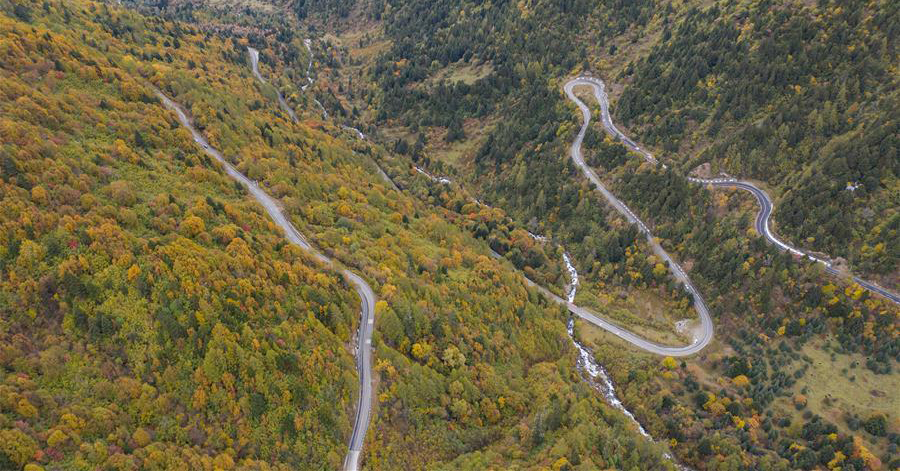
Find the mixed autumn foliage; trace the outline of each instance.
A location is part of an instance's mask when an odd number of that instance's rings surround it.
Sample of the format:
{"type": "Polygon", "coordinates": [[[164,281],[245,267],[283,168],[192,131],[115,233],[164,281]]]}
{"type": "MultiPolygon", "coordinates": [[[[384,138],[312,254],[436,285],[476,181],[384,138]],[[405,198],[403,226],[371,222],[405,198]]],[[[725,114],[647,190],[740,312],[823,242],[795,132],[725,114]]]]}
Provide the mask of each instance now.
{"type": "MultiPolygon", "coordinates": [[[[434,184],[417,193],[425,200],[450,210],[465,227],[541,282],[564,284],[558,253],[512,234],[516,227],[551,236],[572,253],[585,292],[609,301],[609,294],[653,289],[677,307],[681,296],[625,223],[605,207],[569,161],[567,151],[581,119],[559,89],[563,79],[588,69],[608,81],[614,117],[636,140],[650,145],[673,169],[653,168],[593,126],[585,141],[586,158],[615,192],[648,221],[665,246],[682,261],[710,304],[722,343],[683,367],[659,368],[658,362],[626,354],[597,342],[598,355],[628,391],[625,400],[659,437],[672,438],[677,456],[702,469],[872,469],[897,467],[897,434],[895,414],[868,413],[862,417],[836,402],[813,409],[830,411],[825,418],[798,400],[796,417],[783,410],[784,399],[799,396],[810,363],[803,351],[832,338],[831,359],[864,355],[858,364],[890,384],[897,372],[899,316],[897,306],[847,280],[830,278],[818,265],[777,252],[752,229],[757,205],[747,193],[690,185],[683,175],[706,161],[716,170],[767,181],[777,204],[773,225],[780,234],[802,247],[847,259],[851,270],[894,287],[897,279],[898,214],[894,200],[897,179],[896,78],[890,74],[896,56],[890,42],[898,10],[887,2],[812,3],[673,2],[495,2],[489,10],[459,0],[433,3],[400,0],[358,3],[358,13],[379,21],[389,12],[398,21],[383,21],[387,45],[367,67],[371,86],[358,86],[376,124],[393,128],[394,149],[418,164],[452,176],[492,209],[475,205],[455,187],[434,184]],[[447,80],[445,70],[487,63],[493,68],[473,82],[447,80]],[[442,143],[456,141],[461,121],[475,143],[460,159],[442,143]],[[745,356],[745,370],[728,366],[745,356]]],[[[342,65],[358,73],[352,58],[342,65]]]]}
{"type": "Polygon", "coordinates": [[[296,124],[280,111],[271,91],[251,77],[245,50],[248,40],[207,33],[194,27],[91,1],[15,1],[0,2],[2,77],[0,231],[0,463],[4,468],[149,469],[332,469],[340,466],[351,427],[357,384],[351,347],[359,302],[340,276],[285,241],[260,207],[193,143],[189,135],[154,97],[151,85],[163,90],[187,108],[196,124],[235,166],[278,198],[296,226],[335,260],[362,274],[378,292],[376,349],[377,391],[376,417],[366,445],[366,461],[372,469],[479,468],[495,465],[672,469],[657,445],[647,442],[579,378],[563,312],[526,287],[518,273],[489,256],[488,246],[443,217],[444,213],[387,186],[373,171],[369,158],[390,153],[376,145],[347,142],[310,107],[296,124]]]}
{"type": "MultiPolygon", "coordinates": [[[[216,149],[278,199],[297,227],[327,254],[365,277],[378,293],[376,339],[377,403],[364,458],[371,469],[465,469],[512,466],[528,469],[665,469],[673,466],[579,377],[561,311],[527,288],[509,265],[491,259],[490,247],[535,280],[556,290],[567,280],[557,248],[531,239],[526,229],[552,236],[572,253],[585,295],[604,301],[639,289],[656,291],[676,313],[690,313],[688,302],[629,226],[603,205],[565,156],[579,121],[553,79],[587,67],[605,73],[618,58],[615,45],[639,44],[654,27],[656,46],[613,78],[628,83],[613,112],[641,141],[665,150],[685,170],[704,159],[729,172],[770,180],[778,191],[777,224],[790,239],[849,259],[853,267],[891,279],[896,273],[897,213],[890,196],[896,189],[896,88],[884,68],[895,10],[880,2],[773,7],[763,1],[745,13],[733,1],[695,9],[641,2],[496,2],[492,9],[457,1],[292,2],[297,19],[346,18],[353,12],[375,22],[395,19],[383,33],[393,41],[364,74],[342,77],[340,56],[315,51],[314,62],[335,70],[303,94],[309,54],[289,19],[253,14],[266,28],[222,28],[156,18],[95,2],[0,0],[0,107],[0,198],[0,467],[151,469],[331,469],[340,466],[351,425],[357,385],[351,351],[359,301],[339,276],[287,243],[258,206],[203,154],[152,94],[151,83],[182,103],[216,149]],[[411,162],[442,169],[425,136],[455,143],[467,138],[462,123],[507,117],[488,129],[462,168],[446,168],[492,207],[474,203],[461,186],[432,183],[411,168],[411,162]],[[356,104],[380,125],[401,123],[415,137],[378,144],[355,141],[320,117],[314,96],[339,120],[359,117],[356,104]],[[475,84],[428,81],[442,68],[468,62],[491,65],[475,84]],[[267,86],[250,75],[245,46],[260,48],[267,86]],[[273,87],[278,87],[302,117],[297,124],[279,109],[273,87]],[[375,172],[371,160],[381,163],[403,191],[393,191],[375,172]],[[678,157],[711,139],[700,159],[678,157]],[[847,49],[826,47],[832,35],[850,41],[847,49]],[[798,59],[783,64],[771,59],[788,51],[798,59]],[[717,57],[715,63],[693,64],[697,57],[717,57]],[[735,93],[755,89],[757,102],[735,93]]],[[[665,439],[680,460],[700,469],[892,469],[897,464],[895,415],[814,414],[801,387],[810,363],[804,352],[821,337],[833,338],[832,358],[855,354],[874,375],[895,375],[899,345],[897,307],[776,251],[750,230],[756,206],[747,194],[689,186],[679,174],[645,165],[594,127],[585,141],[586,157],[614,190],[649,222],[708,298],[722,343],[686,363],[640,355],[613,342],[593,341],[595,352],[619,385],[624,401],[655,436],[665,439]]],[[[208,11],[180,2],[162,10],[188,22],[240,19],[243,12],[208,11]]]]}

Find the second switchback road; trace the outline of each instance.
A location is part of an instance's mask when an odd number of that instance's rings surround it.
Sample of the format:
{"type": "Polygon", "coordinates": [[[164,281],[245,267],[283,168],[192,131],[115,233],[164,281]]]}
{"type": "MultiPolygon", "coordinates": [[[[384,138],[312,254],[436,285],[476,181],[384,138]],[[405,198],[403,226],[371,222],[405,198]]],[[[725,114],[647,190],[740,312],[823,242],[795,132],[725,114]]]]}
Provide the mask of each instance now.
{"type": "MultiPolygon", "coordinates": [[[[783,250],[795,255],[805,257],[812,261],[822,264],[827,273],[840,277],[845,275],[835,268],[829,260],[818,257],[802,250],[791,246],[779,239],[771,230],[769,224],[774,207],[770,197],[766,192],[752,183],[731,178],[704,179],[694,178],[687,178],[691,182],[718,187],[725,187],[736,188],[747,191],[754,195],[760,207],[755,223],[755,230],[768,241],[783,250]]],[[[884,297],[895,303],[900,304],[900,296],[882,287],[851,274],[851,280],[868,290],[884,297]]]]}

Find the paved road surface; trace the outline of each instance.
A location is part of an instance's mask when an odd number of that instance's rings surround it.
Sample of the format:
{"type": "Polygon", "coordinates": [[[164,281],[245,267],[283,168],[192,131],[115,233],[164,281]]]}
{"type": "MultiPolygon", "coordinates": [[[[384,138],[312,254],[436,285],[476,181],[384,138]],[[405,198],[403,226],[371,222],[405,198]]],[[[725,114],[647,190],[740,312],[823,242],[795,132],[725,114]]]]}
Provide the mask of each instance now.
{"type": "MultiPolygon", "coordinates": [[[[764,236],[766,240],[775,245],[782,251],[787,251],[794,255],[808,258],[810,260],[821,264],[825,267],[825,271],[842,279],[848,275],[834,268],[829,260],[817,257],[800,249],[791,246],[778,238],[770,229],[770,221],[774,206],[768,194],[752,183],[731,178],[703,179],[695,178],[687,178],[691,182],[718,187],[738,188],[749,192],[755,196],[760,206],[755,223],[755,228],[758,233],[764,236]]],[[[855,276],[849,275],[852,280],[861,286],[896,303],[900,304],[900,296],[884,288],[855,276]]]]}
{"type": "Polygon", "coordinates": [[[338,266],[330,259],[314,248],[283,214],[276,201],[261,189],[256,183],[245,176],[229,163],[219,151],[210,146],[207,140],[193,125],[182,108],[159,90],[154,90],[166,107],[176,113],[180,123],[190,131],[195,142],[202,147],[205,153],[219,162],[225,169],[227,174],[247,188],[251,194],[265,209],[271,218],[282,230],[289,241],[307,251],[319,261],[340,271],[357,292],[361,300],[361,317],[359,330],[357,336],[357,369],[360,382],[360,392],[358,397],[357,412],[349,445],[349,451],[344,464],[344,469],[348,471],[357,471],[359,464],[359,460],[371,416],[372,394],[372,364],[371,341],[374,323],[376,297],[372,289],[363,278],[348,270],[338,266]]]}
{"type": "Polygon", "coordinates": [[[667,263],[675,279],[683,284],[693,298],[694,306],[699,316],[701,332],[692,344],[681,347],[666,346],[649,341],[602,318],[590,311],[560,298],[540,287],[551,299],[566,304],[570,311],[582,318],[645,350],[662,355],[677,356],[684,356],[696,353],[703,349],[713,338],[713,323],[704,300],[687,275],[681,268],[659,244],[644,223],[621,201],[612,194],[603,184],[591,168],[584,162],[581,148],[591,117],[590,109],[573,93],[574,87],[580,85],[591,86],[602,107],[604,102],[599,98],[602,88],[591,80],[576,78],[565,84],[565,93],[581,110],[583,118],[582,126],[570,149],[571,158],[609,203],[630,222],[636,225],[646,237],[648,243],[656,255],[667,263]]]}
{"type": "MultiPolygon", "coordinates": [[[[374,322],[374,309],[375,297],[371,288],[366,284],[364,280],[351,272],[345,270],[344,274],[355,286],[364,285],[366,290],[357,290],[364,304],[370,305],[371,316],[363,316],[358,337],[357,354],[357,369],[360,379],[360,393],[348,452],[344,464],[344,469],[348,471],[358,470],[360,457],[370,420],[372,401],[371,368],[372,359],[371,346],[371,338],[374,322]]],[[[258,50],[248,46],[253,73],[260,82],[267,83],[258,70],[258,50]]],[[[286,102],[279,91],[278,100],[282,108],[289,113],[294,122],[298,121],[296,115],[286,102]]],[[[309,75],[312,63],[310,41],[305,39],[306,46],[310,53],[310,60],[307,76],[310,85],[312,81],[309,75]]],[[[384,179],[393,185],[393,183],[376,163],[375,166],[384,179]]],[[[365,137],[360,131],[356,130],[361,139],[365,137]]]]}
{"type": "MultiPolygon", "coordinates": [[[[357,353],[357,368],[361,383],[359,400],[348,452],[344,464],[345,471],[354,471],[358,469],[360,457],[370,419],[372,402],[372,391],[371,380],[366,378],[371,378],[371,337],[374,321],[374,315],[368,319],[368,325],[361,326],[358,338],[357,353]]],[[[363,280],[349,271],[344,272],[354,285],[361,284],[366,286],[367,290],[363,292],[358,290],[360,296],[364,301],[372,306],[371,312],[374,313],[375,298],[373,292],[363,280]]],[[[267,83],[258,71],[258,50],[248,47],[253,73],[262,83],[267,83]]],[[[279,92],[278,98],[281,105],[291,116],[296,123],[297,117],[279,92]]],[[[374,161],[372,161],[380,175],[396,190],[397,189],[393,182],[374,161]]],[[[350,128],[357,132],[360,138],[365,139],[364,135],[354,128],[350,128]]],[[[309,49],[309,39],[305,43],[309,49]]]]}
{"type": "MultiPolygon", "coordinates": [[[[259,51],[252,47],[248,47],[248,50],[250,57],[252,69],[254,75],[258,80],[264,84],[268,82],[261,76],[258,67],[259,51]]],[[[295,112],[288,104],[279,90],[276,87],[277,98],[280,106],[291,118],[293,122],[298,122],[298,118],[295,112]]]]}

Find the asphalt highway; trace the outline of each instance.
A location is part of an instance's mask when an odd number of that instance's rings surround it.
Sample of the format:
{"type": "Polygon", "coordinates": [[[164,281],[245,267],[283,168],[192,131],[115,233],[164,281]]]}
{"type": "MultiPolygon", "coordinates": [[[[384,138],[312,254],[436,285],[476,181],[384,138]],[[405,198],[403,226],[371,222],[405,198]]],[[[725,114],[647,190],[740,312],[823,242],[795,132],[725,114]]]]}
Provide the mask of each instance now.
{"type": "MultiPolygon", "coordinates": [[[[591,89],[601,108],[601,122],[608,133],[621,140],[629,149],[640,154],[650,163],[657,164],[656,158],[616,128],[609,114],[609,106],[604,83],[595,77],[576,77],[565,84],[565,94],[581,109],[583,120],[582,126],[570,149],[570,157],[611,206],[642,231],[655,255],[666,262],[674,278],[683,284],[692,297],[700,320],[699,333],[691,344],[684,346],[667,346],[650,341],[599,316],[588,309],[575,305],[572,299],[563,299],[525,277],[526,282],[555,302],[566,305],[570,312],[591,323],[642,349],[659,355],[678,356],[692,355],[702,350],[713,339],[714,329],[710,314],[704,300],[685,272],[658,243],[644,222],[620,200],[607,189],[596,174],[584,161],[581,147],[591,119],[591,110],[574,93],[575,86],[585,86],[591,89]]],[[[340,271],[350,285],[354,287],[361,299],[361,320],[357,334],[356,357],[360,388],[354,424],[344,465],[344,471],[357,471],[371,416],[372,400],[372,352],[371,345],[376,297],[373,290],[362,277],[342,267],[314,248],[286,217],[275,200],[228,162],[219,151],[211,147],[203,135],[195,129],[183,109],[159,90],[155,90],[164,105],[176,114],[180,123],[192,134],[194,140],[206,154],[218,161],[225,169],[228,175],[243,185],[282,230],[289,241],[307,251],[318,261],[340,271]]],[[[751,183],[727,178],[709,180],[689,179],[695,183],[738,188],[753,193],[761,206],[755,224],[756,230],[772,243],[781,249],[823,264],[829,273],[841,275],[829,262],[788,245],[776,237],[769,229],[769,222],[774,206],[765,192],[751,183]]],[[[852,277],[860,285],[900,304],[900,297],[872,283],[852,277]]],[[[248,48],[253,75],[262,83],[266,83],[258,69],[259,53],[255,48],[248,48]]],[[[294,122],[298,121],[296,114],[278,91],[278,103],[294,122]]],[[[305,88],[312,83],[310,71],[312,64],[310,60],[305,88]]],[[[364,140],[364,135],[354,128],[348,128],[364,140]]],[[[379,168],[383,178],[390,181],[379,168]]],[[[309,40],[304,43],[310,48],[309,40]]]]}
{"type": "Polygon", "coordinates": [[[275,200],[227,161],[221,153],[210,145],[206,139],[193,125],[182,107],[155,88],[155,92],[165,106],[176,114],[179,122],[190,131],[194,140],[206,154],[218,161],[225,169],[227,174],[246,188],[258,203],[262,205],[270,217],[282,230],[289,241],[305,250],[320,262],[340,271],[349,284],[353,286],[361,299],[360,310],[361,319],[358,332],[356,349],[357,369],[360,385],[355,422],[349,445],[349,451],[344,463],[344,470],[355,471],[359,468],[359,461],[371,417],[372,395],[372,353],[371,341],[374,328],[376,295],[373,290],[363,278],[352,272],[339,266],[329,258],[314,248],[286,217],[275,200]]]}

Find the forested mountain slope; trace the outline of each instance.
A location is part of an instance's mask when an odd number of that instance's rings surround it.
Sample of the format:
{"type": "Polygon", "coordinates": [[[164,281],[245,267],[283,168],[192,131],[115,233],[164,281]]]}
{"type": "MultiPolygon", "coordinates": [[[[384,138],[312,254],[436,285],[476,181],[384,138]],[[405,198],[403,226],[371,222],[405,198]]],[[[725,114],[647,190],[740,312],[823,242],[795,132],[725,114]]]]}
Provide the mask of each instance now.
{"type": "MultiPolygon", "coordinates": [[[[457,142],[466,137],[466,119],[473,138],[485,138],[472,120],[483,119],[493,129],[492,115],[511,115],[496,106],[515,100],[526,76],[537,76],[543,89],[548,77],[561,77],[580,67],[602,75],[614,88],[614,116],[645,143],[660,151],[657,156],[686,172],[701,163],[712,162],[713,170],[765,181],[777,191],[776,223],[785,236],[808,249],[846,258],[859,271],[885,276],[888,284],[896,284],[898,255],[897,172],[897,107],[896,46],[892,42],[899,14],[892,2],[802,3],[689,2],[675,6],[669,2],[492,2],[491,9],[456,1],[433,3],[397,0],[385,2],[361,2],[359,10],[379,19],[389,10],[392,20],[384,22],[384,35],[391,40],[388,50],[371,66],[377,89],[378,119],[395,119],[428,140],[429,147],[442,148],[440,141],[457,142]],[[470,78],[450,72],[468,67],[482,72],[470,78]]],[[[553,103],[561,103],[558,91],[550,90],[553,103]]],[[[519,143],[535,138],[527,131],[519,143]]],[[[506,119],[496,126],[516,124],[506,119]]]]}
{"type": "MultiPolygon", "coordinates": [[[[516,224],[559,241],[571,252],[582,282],[578,301],[615,314],[621,305],[643,307],[639,318],[655,317],[681,302],[644,247],[635,242],[636,230],[609,212],[570,163],[568,152],[581,118],[561,93],[565,78],[588,70],[609,83],[614,120],[643,146],[645,141],[668,168],[649,166],[594,124],[585,141],[586,158],[612,190],[653,226],[663,245],[680,259],[710,304],[722,344],[660,374],[658,361],[626,351],[614,339],[585,330],[601,360],[626,389],[626,402],[656,435],[675,439],[677,456],[700,469],[815,469],[839,463],[846,470],[897,466],[895,401],[871,400],[896,386],[900,313],[896,305],[845,280],[825,274],[818,265],[779,252],[752,230],[757,203],[745,194],[690,184],[684,176],[702,162],[744,178],[764,179],[776,202],[774,229],[799,246],[848,259],[853,270],[875,277],[896,290],[897,262],[896,135],[892,100],[896,102],[895,52],[891,43],[896,8],[888,2],[811,3],[725,2],[491,2],[491,9],[465,1],[427,2],[400,0],[360,3],[344,18],[308,16],[315,27],[333,28],[331,75],[345,86],[343,96],[381,131],[377,136],[417,164],[461,182],[479,199],[506,212],[516,224]],[[834,118],[843,83],[846,108],[841,118],[834,118]],[[677,99],[674,90],[703,90],[677,99]],[[818,116],[823,126],[806,126],[807,118],[818,116]],[[377,23],[354,30],[361,17],[377,23]],[[784,134],[772,142],[774,121],[784,134]],[[766,164],[744,165],[764,155],[766,164]],[[842,160],[856,173],[840,172],[842,160]],[[790,77],[791,87],[774,86],[790,77]]],[[[426,194],[430,202],[466,213],[465,198],[434,190],[426,194]]],[[[490,240],[489,229],[473,224],[472,233],[490,240]]],[[[520,260],[521,251],[510,251],[508,258],[520,260]]]]}
{"type": "Polygon", "coordinates": [[[673,465],[578,375],[563,312],[526,287],[509,265],[490,258],[488,245],[537,281],[559,287],[566,279],[557,246],[539,242],[522,229],[545,234],[568,249],[583,281],[577,300],[637,330],[684,317],[689,302],[630,227],[598,200],[567,158],[580,118],[560,90],[564,78],[588,69],[610,83],[615,118],[638,142],[650,144],[669,169],[646,165],[594,125],[585,139],[586,158],[611,188],[651,225],[709,301],[720,341],[683,362],[644,355],[584,325],[578,332],[613,376],[629,409],[685,463],[697,469],[894,469],[898,465],[896,401],[900,313],[895,305],[766,245],[751,229],[756,206],[746,195],[689,185],[683,175],[699,163],[771,183],[779,230],[799,244],[849,258],[854,270],[896,276],[896,90],[894,38],[897,9],[888,2],[804,3],[565,1],[252,1],[233,7],[218,1],[145,2],[140,14],[95,1],[0,1],[2,228],[0,236],[0,467],[222,468],[335,469],[346,451],[357,387],[352,357],[359,302],[344,281],[286,242],[264,213],[208,159],[153,96],[151,83],[187,107],[198,128],[242,171],[278,200],[295,225],[323,251],[366,278],[377,292],[375,417],[365,446],[364,467],[372,469],[668,469],[673,465]],[[263,74],[298,109],[298,124],[279,109],[274,90],[251,77],[246,47],[261,50],[263,74]],[[820,234],[792,217],[828,224],[838,206],[843,227],[820,234]],[[359,141],[335,124],[363,126],[376,142],[359,141]],[[452,177],[454,184],[431,182],[411,165],[452,177]],[[403,191],[390,190],[370,161],[378,161],[403,191]],[[310,59],[316,84],[304,91],[310,59]],[[845,191],[844,175],[862,186],[845,191]]]}
{"type": "Polygon", "coordinates": [[[5,470],[33,462],[70,466],[82,463],[172,468],[188,462],[194,468],[204,461],[222,467],[236,460],[268,460],[287,444],[310,464],[325,461],[329,453],[341,453],[356,385],[351,358],[342,346],[355,320],[357,301],[336,274],[324,271],[305,254],[286,245],[267,219],[174,124],[147,87],[144,78],[172,65],[197,61],[212,69],[228,64],[221,59],[202,60],[206,41],[196,33],[91,3],[60,3],[3,5],[3,210],[2,362],[4,370],[1,452],[5,470]]]}
{"type": "Polygon", "coordinates": [[[322,250],[365,277],[378,293],[376,339],[377,403],[364,457],[369,469],[486,468],[490,466],[672,469],[660,446],[647,442],[578,376],[563,313],[525,286],[517,272],[490,257],[487,246],[454,222],[455,214],[386,187],[369,161],[395,158],[378,145],[336,139],[340,129],[320,120],[317,109],[300,109],[302,121],[294,124],[279,109],[271,89],[259,86],[249,71],[245,38],[201,32],[196,26],[137,14],[113,5],[81,0],[34,2],[0,1],[2,223],[0,227],[0,464],[1,468],[228,469],[336,469],[345,455],[357,385],[350,344],[358,318],[358,300],[343,279],[286,241],[262,210],[207,157],[152,94],[154,85],[187,107],[197,127],[239,169],[277,198],[296,226],[322,250]]]}
{"type": "Polygon", "coordinates": [[[662,157],[681,162],[684,169],[703,162],[713,162],[713,170],[758,179],[778,188],[780,204],[775,216],[784,235],[810,249],[849,258],[861,270],[895,276],[900,255],[900,202],[897,198],[900,161],[897,151],[900,126],[896,41],[900,12],[895,2],[824,2],[813,5],[787,2],[722,3],[710,8],[691,8],[678,23],[664,27],[661,41],[644,57],[632,61],[622,78],[628,81],[615,113],[648,143],[665,151],[662,157]]]}

